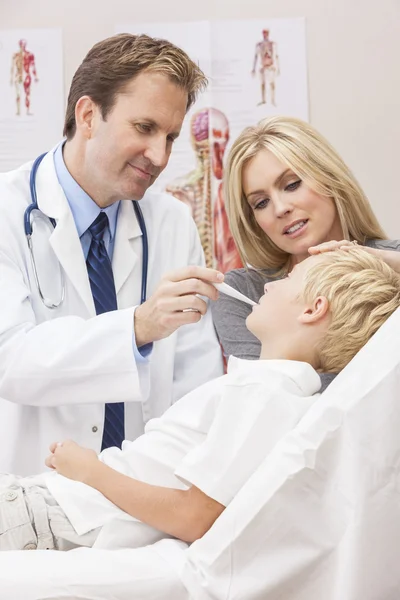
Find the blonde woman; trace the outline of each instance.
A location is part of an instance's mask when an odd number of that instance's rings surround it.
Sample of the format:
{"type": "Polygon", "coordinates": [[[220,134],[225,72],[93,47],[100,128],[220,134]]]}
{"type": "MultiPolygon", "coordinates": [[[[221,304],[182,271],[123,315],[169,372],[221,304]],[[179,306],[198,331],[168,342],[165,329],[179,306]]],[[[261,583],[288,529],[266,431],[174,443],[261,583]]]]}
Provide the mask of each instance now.
{"type": "MultiPolygon", "coordinates": [[[[307,123],[294,118],[277,116],[263,120],[257,126],[246,128],[235,142],[229,154],[225,174],[225,199],[231,230],[243,262],[248,267],[229,272],[224,279],[227,283],[257,302],[262,295],[265,283],[284,277],[300,262],[308,256],[336,248],[351,247],[355,244],[362,245],[388,263],[396,272],[400,272],[400,253],[400,241],[388,241],[374,214],[367,198],[347,166],[326,140],[307,123]]],[[[245,304],[222,294],[213,307],[214,322],[225,354],[247,359],[257,359],[260,352],[260,344],[244,325],[251,308],[245,304]]],[[[334,375],[322,374],[322,384],[324,389],[334,375]]]]}

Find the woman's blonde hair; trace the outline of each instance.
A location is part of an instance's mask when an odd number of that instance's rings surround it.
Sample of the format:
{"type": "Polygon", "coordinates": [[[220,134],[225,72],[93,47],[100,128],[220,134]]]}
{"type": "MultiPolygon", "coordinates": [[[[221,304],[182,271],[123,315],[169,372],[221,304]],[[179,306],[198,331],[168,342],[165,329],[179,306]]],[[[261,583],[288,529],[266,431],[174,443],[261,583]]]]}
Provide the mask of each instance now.
{"type": "Polygon", "coordinates": [[[331,145],[313,128],[307,123],[295,118],[278,116],[261,120],[256,126],[246,128],[235,141],[229,153],[225,175],[225,202],[231,230],[243,262],[255,268],[273,268],[282,269],[287,265],[290,255],[282,250],[271,241],[258,224],[243,192],[242,179],[243,168],[259,151],[265,149],[271,151],[277,159],[286,165],[314,191],[334,201],[345,239],[354,239],[363,245],[367,239],[386,239],[385,234],[379,224],[365,195],[352,173],[331,145]]]}
{"type": "Polygon", "coordinates": [[[338,372],[343,369],[387,319],[400,305],[400,277],[384,262],[376,256],[363,249],[354,247],[348,250],[338,250],[325,253],[319,256],[319,260],[306,271],[304,278],[304,286],[300,296],[308,303],[319,296],[325,296],[328,300],[331,320],[326,333],[317,350],[320,361],[320,367],[323,372],[338,372]]]}

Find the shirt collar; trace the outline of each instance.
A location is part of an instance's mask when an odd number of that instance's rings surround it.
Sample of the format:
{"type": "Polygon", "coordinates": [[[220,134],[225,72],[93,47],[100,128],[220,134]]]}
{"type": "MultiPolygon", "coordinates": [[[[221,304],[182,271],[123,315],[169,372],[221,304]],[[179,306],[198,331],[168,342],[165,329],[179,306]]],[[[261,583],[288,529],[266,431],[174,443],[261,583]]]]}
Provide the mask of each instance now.
{"type": "Polygon", "coordinates": [[[310,396],[319,391],[321,387],[321,381],[319,375],[310,364],[303,362],[291,360],[265,360],[267,359],[252,360],[240,359],[231,355],[228,364],[228,374],[235,373],[235,375],[243,374],[243,376],[253,374],[263,379],[268,383],[268,374],[271,370],[282,374],[290,378],[299,388],[303,396],[310,396]]]}
{"type": "MultiPolygon", "coordinates": [[[[63,190],[69,204],[75,223],[79,237],[83,235],[102,210],[90,197],[79,185],[68,171],[63,158],[63,148],[65,140],[56,147],[54,154],[54,164],[58,180],[63,190]]],[[[118,201],[107,207],[103,210],[107,215],[109,222],[109,227],[110,239],[114,238],[120,201],[118,201]]]]}

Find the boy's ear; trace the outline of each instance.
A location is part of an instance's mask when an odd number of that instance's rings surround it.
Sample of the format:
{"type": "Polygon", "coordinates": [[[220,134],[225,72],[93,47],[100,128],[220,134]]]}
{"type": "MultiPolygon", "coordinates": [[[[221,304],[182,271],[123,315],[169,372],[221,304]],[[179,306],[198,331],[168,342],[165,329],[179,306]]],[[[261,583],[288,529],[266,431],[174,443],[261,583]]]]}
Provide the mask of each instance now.
{"type": "Polygon", "coordinates": [[[329,310],[329,303],[328,299],[324,296],[319,296],[312,302],[305,306],[303,311],[299,317],[299,321],[304,324],[311,324],[316,323],[323,319],[327,314],[329,310]]]}

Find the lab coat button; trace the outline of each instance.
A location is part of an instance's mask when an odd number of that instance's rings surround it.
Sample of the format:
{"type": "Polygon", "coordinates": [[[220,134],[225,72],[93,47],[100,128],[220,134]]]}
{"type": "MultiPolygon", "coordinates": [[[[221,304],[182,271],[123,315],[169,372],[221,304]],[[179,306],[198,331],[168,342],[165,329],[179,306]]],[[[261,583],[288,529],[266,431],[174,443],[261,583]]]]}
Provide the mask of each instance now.
{"type": "Polygon", "coordinates": [[[11,491],[6,492],[5,496],[5,500],[8,501],[14,501],[17,497],[17,492],[13,491],[9,490],[11,491]]]}
{"type": "Polygon", "coordinates": [[[31,543],[26,544],[23,549],[26,550],[35,550],[37,549],[37,545],[35,543],[31,542],[31,543]]]}
{"type": "Polygon", "coordinates": [[[92,432],[95,433],[98,431],[98,427],[97,426],[93,426],[92,428],[92,432]]]}

